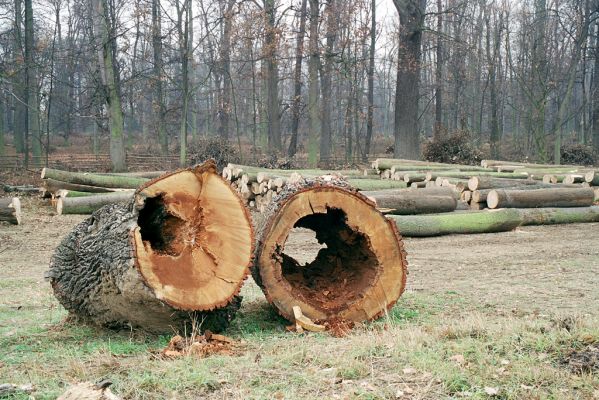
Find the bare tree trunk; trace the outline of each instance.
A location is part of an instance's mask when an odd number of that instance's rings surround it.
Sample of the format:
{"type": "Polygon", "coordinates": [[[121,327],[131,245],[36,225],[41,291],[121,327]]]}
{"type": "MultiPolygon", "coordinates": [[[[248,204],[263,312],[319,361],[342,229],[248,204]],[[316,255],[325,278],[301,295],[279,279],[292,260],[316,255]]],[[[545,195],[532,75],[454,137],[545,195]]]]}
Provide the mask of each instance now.
{"type": "Polygon", "coordinates": [[[233,19],[233,8],[237,0],[228,0],[223,13],[223,30],[219,57],[220,71],[220,78],[223,84],[223,89],[218,91],[218,131],[219,137],[223,140],[228,140],[229,136],[229,128],[231,108],[231,86],[230,63],[230,56],[231,34],[233,19]]]}
{"type": "Polygon", "coordinates": [[[547,57],[545,51],[545,32],[547,17],[546,0],[535,0],[534,31],[533,56],[531,70],[532,74],[531,78],[532,86],[531,92],[530,129],[534,143],[536,152],[541,162],[546,162],[548,157],[547,152],[545,129],[545,116],[547,100],[546,86],[547,70],[547,57]]]}
{"type": "Polygon", "coordinates": [[[178,19],[177,26],[179,37],[179,50],[181,61],[182,99],[182,108],[180,126],[180,157],[179,162],[181,167],[186,166],[187,154],[187,146],[188,124],[187,125],[189,98],[190,93],[189,86],[189,60],[190,56],[189,51],[189,31],[190,21],[189,23],[191,0],[185,0],[181,7],[178,1],[176,2],[178,19]]]}
{"type": "Polygon", "coordinates": [[[325,11],[327,23],[325,58],[325,64],[321,76],[322,93],[321,120],[322,125],[321,129],[320,146],[320,159],[321,163],[326,163],[330,162],[332,146],[331,109],[331,97],[332,93],[331,76],[333,67],[334,57],[333,52],[337,34],[338,20],[337,16],[338,10],[334,0],[328,0],[326,6],[325,11]]]}
{"type": "Polygon", "coordinates": [[[400,21],[397,76],[395,100],[395,139],[394,156],[398,158],[413,159],[420,159],[418,119],[418,108],[420,77],[422,29],[426,4],[426,0],[393,0],[399,15],[400,21]]]}
{"type": "Polygon", "coordinates": [[[363,160],[366,161],[370,152],[371,144],[373,133],[374,96],[374,81],[375,61],[376,39],[376,0],[371,0],[371,16],[370,39],[369,59],[368,78],[368,88],[367,99],[368,103],[367,118],[367,126],[364,150],[362,157],[363,160]]]}
{"type": "Polygon", "coordinates": [[[96,38],[99,66],[106,103],[108,110],[110,137],[110,153],[113,171],[117,172],[126,170],[126,161],[123,134],[124,133],[123,116],[119,91],[115,74],[115,67],[113,57],[112,41],[117,39],[109,37],[111,23],[110,14],[107,0],[94,0],[94,33],[96,38]]]}
{"type": "Polygon", "coordinates": [[[310,167],[315,167],[317,163],[317,143],[320,126],[318,104],[319,91],[318,80],[318,71],[320,62],[318,44],[319,0],[310,0],[310,23],[309,50],[310,56],[309,60],[308,93],[309,97],[308,102],[308,121],[309,127],[308,150],[308,159],[310,167]]]}
{"type": "Polygon", "coordinates": [[[162,155],[168,155],[168,139],[165,120],[166,114],[166,110],[163,85],[164,75],[164,67],[162,47],[161,10],[160,0],[152,0],[152,34],[153,56],[153,80],[154,88],[152,108],[154,115],[154,126],[157,132],[162,155]]]}
{"type": "Polygon", "coordinates": [[[304,40],[306,27],[306,20],[307,0],[301,0],[301,8],[299,14],[300,21],[296,44],[294,75],[294,92],[292,112],[291,136],[288,151],[288,156],[293,157],[297,151],[298,134],[301,111],[301,93],[302,81],[301,73],[303,57],[304,40]]]}
{"type": "Polygon", "coordinates": [[[559,106],[558,113],[554,129],[555,142],[554,143],[554,164],[561,164],[561,148],[562,130],[566,115],[566,111],[570,104],[575,82],[577,75],[577,69],[581,56],[582,47],[587,38],[588,33],[589,23],[585,16],[581,15],[581,20],[574,22],[577,29],[576,41],[574,42],[572,59],[568,69],[568,78],[566,90],[559,106]]]}
{"type": "Polygon", "coordinates": [[[276,59],[278,48],[278,36],[275,25],[276,21],[276,14],[275,0],[264,0],[265,24],[266,33],[265,36],[265,44],[266,80],[266,98],[267,106],[266,106],[268,138],[268,149],[280,151],[282,147],[281,139],[280,112],[278,93],[278,64],[276,59]]]}
{"type": "Polygon", "coordinates": [[[13,132],[15,148],[18,153],[24,153],[28,152],[26,136],[27,103],[25,98],[26,94],[26,76],[24,72],[25,69],[23,63],[24,58],[23,49],[23,38],[22,31],[23,27],[22,4],[22,0],[15,0],[14,37],[14,45],[13,49],[15,66],[19,71],[16,75],[15,87],[14,112],[14,125],[13,132]]]}
{"type": "MultiPolygon", "coordinates": [[[[595,56],[594,65],[593,78],[592,101],[593,105],[592,108],[592,145],[595,152],[599,155],[599,39],[595,40],[594,58],[595,56]]],[[[596,24],[596,28],[599,32],[599,20],[596,24]]]]}
{"type": "Polygon", "coordinates": [[[434,137],[438,137],[441,132],[443,123],[442,120],[442,114],[443,110],[442,106],[443,88],[443,47],[441,35],[442,35],[443,24],[442,13],[443,11],[442,0],[437,0],[437,34],[436,38],[437,42],[436,51],[435,82],[435,125],[433,129],[433,133],[434,137]]]}
{"type": "Polygon", "coordinates": [[[490,90],[490,133],[491,155],[493,158],[497,158],[499,154],[499,145],[500,135],[498,117],[497,82],[497,67],[499,54],[499,50],[501,42],[501,34],[503,27],[503,16],[502,11],[496,11],[500,13],[499,19],[495,21],[495,25],[493,33],[491,31],[490,21],[491,17],[487,14],[486,19],[487,32],[486,41],[486,47],[488,70],[488,75],[490,90]],[[491,51],[491,38],[493,38],[493,48],[491,51]]]}

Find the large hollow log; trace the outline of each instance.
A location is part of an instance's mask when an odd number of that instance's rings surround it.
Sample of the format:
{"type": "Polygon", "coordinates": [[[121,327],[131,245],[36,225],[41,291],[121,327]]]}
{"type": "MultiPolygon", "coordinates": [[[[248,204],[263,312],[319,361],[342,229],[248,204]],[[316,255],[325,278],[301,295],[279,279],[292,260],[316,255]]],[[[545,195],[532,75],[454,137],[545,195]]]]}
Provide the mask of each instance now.
{"type": "Polygon", "coordinates": [[[339,319],[360,322],[380,317],[395,303],[404,290],[407,271],[406,255],[401,239],[394,225],[383,216],[367,198],[338,181],[334,184],[311,180],[293,188],[287,188],[276,197],[272,207],[266,214],[260,229],[260,238],[256,249],[255,266],[252,272],[255,280],[264,292],[268,301],[274,305],[282,316],[293,321],[293,306],[299,306],[303,314],[316,321],[339,319]],[[293,228],[306,228],[314,231],[318,242],[327,246],[321,249],[313,261],[303,265],[286,252],[286,243],[293,228]]]}
{"type": "Polygon", "coordinates": [[[239,290],[249,271],[253,250],[253,232],[248,211],[231,187],[217,174],[213,161],[191,169],[181,170],[156,179],[139,188],[133,201],[126,205],[120,204],[105,206],[81,223],[60,244],[53,255],[47,276],[60,303],[72,313],[92,323],[111,327],[131,326],[154,332],[191,332],[191,324],[213,331],[219,331],[225,328],[240,305],[239,290]]]}
{"type": "Polygon", "coordinates": [[[390,209],[389,213],[398,215],[426,214],[431,213],[440,213],[454,211],[457,206],[457,201],[454,197],[447,195],[443,196],[422,194],[418,191],[410,191],[399,194],[375,194],[368,197],[375,202],[377,208],[390,209]]]}
{"type": "Polygon", "coordinates": [[[487,198],[487,203],[490,209],[501,208],[529,208],[552,207],[584,207],[591,206],[594,201],[594,191],[590,188],[554,188],[550,189],[518,190],[512,190],[496,189],[488,193],[487,198]]]}
{"type": "Polygon", "coordinates": [[[407,237],[424,237],[445,235],[452,234],[473,234],[503,232],[513,230],[521,224],[521,218],[517,210],[511,209],[503,209],[501,210],[469,211],[457,211],[448,213],[425,215],[417,215],[403,216],[389,215],[388,217],[396,224],[398,229],[402,236],[407,237]]]}
{"type": "Polygon", "coordinates": [[[21,224],[21,206],[19,198],[15,197],[11,198],[0,198],[0,222],[2,221],[17,225],[21,224]]]}
{"type": "Polygon", "coordinates": [[[86,196],[77,196],[77,194],[84,193],[86,192],[75,192],[73,197],[67,197],[69,192],[64,191],[68,193],[60,192],[56,205],[56,210],[58,215],[69,214],[90,214],[106,205],[119,203],[128,202],[133,198],[135,192],[116,192],[86,196]]]}

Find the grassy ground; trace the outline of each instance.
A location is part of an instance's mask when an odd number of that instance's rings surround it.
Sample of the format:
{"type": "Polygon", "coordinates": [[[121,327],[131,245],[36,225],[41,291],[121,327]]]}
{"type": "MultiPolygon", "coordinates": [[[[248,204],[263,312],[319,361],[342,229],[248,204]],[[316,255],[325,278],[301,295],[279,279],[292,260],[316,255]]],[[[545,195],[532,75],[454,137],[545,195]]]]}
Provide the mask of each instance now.
{"type": "MultiPolygon", "coordinates": [[[[24,204],[31,209],[21,227],[0,226],[0,383],[34,384],[36,399],[53,399],[72,383],[106,378],[114,382],[113,391],[124,398],[139,399],[191,398],[238,399],[432,399],[452,398],[547,399],[599,399],[599,371],[576,373],[564,361],[570,352],[599,346],[599,312],[596,279],[599,268],[598,250],[587,248],[585,258],[565,252],[559,261],[550,254],[538,254],[538,267],[551,275],[553,262],[580,281],[580,289],[590,285],[584,301],[572,301],[559,285],[539,285],[538,292],[551,291],[567,305],[578,304],[573,308],[561,308],[552,302],[536,302],[532,308],[513,304],[513,299],[518,298],[525,303],[539,273],[518,277],[529,284],[519,292],[506,271],[522,260],[506,258],[503,265],[479,265],[476,269],[504,277],[505,301],[486,292],[479,273],[467,281],[456,270],[473,264],[451,256],[436,261],[432,254],[440,242],[464,253],[466,237],[406,241],[407,250],[419,255],[411,259],[411,286],[392,311],[383,320],[357,327],[347,338],[333,338],[326,334],[299,335],[285,332],[285,323],[270,308],[253,282],[249,280],[243,290],[244,305],[226,334],[245,343],[236,356],[213,356],[203,359],[188,357],[172,360],[161,359],[154,354],[168,343],[169,337],[146,336],[137,332],[113,332],[81,325],[67,319],[66,313],[53,297],[43,275],[53,247],[80,217],[55,217],[32,201],[24,204]],[[445,277],[432,276],[437,264],[454,265],[456,272],[445,277]],[[433,246],[429,259],[422,253],[433,246]]],[[[562,246],[564,232],[543,227],[526,232],[562,246]]],[[[491,239],[485,246],[495,248],[516,238],[507,234],[484,236],[491,239]]],[[[599,235],[599,223],[578,227],[586,231],[590,247],[599,235]]]]}

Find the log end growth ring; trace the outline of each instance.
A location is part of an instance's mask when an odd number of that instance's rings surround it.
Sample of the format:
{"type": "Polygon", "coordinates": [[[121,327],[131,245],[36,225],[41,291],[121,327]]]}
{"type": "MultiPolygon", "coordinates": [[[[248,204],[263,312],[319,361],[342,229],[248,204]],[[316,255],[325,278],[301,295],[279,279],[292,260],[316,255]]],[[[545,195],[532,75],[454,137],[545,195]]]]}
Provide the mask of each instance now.
{"type": "Polygon", "coordinates": [[[267,298],[286,319],[293,320],[293,306],[299,306],[304,314],[312,320],[323,320],[338,318],[358,322],[375,319],[380,316],[396,302],[405,288],[407,269],[406,254],[399,234],[394,225],[381,214],[366,197],[352,191],[335,186],[317,185],[299,191],[284,199],[262,231],[257,258],[257,268],[254,273],[267,298]],[[314,231],[319,243],[324,244],[312,262],[302,265],[284,250],[290,233],[295,228],[306,228],[314,231]]]}
{"type": "Polygon", "coordinates": [[[143,186],[136,192],[135,203],[138,213],[137,226],[131,232],[135,258],[135,263],[145,282],[159,299],[180,310],[208,311],[227,305],[238,292],[249,272],[253,251],[254,235],[249,214],[238,196],[217,173],[212,162],[189,170],[179,171],[156,179],[143,186]]]}

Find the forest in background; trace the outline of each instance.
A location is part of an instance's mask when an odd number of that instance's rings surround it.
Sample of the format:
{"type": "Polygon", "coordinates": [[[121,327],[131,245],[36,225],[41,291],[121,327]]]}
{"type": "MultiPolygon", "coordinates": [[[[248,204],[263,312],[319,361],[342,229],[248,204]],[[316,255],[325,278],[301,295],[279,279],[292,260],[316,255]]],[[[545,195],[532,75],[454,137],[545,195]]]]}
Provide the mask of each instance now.
{"type": "Polygon", "coordinates": [[[126,170],[125,153],[134,149],[153,154],[177,154],[184,165],[190,144],[206,138],[217,138],[248,152],[289,157],[304,154],[311,165],[341,158],[348,162],[368,159],[368,155],[392,150],[395,157],[419,159],[423,142],[458,133],[490,157],[525,159],[560,163],[564,145],[575,144],[599,151],[599,2],[595,0],[467,1],[445,0],[0,0],[0,155],[18,153],[40,164],[46,154],[66,149],[82,136],[89,139],[89,152],[109,152],[114,170],[126,170]]]}

